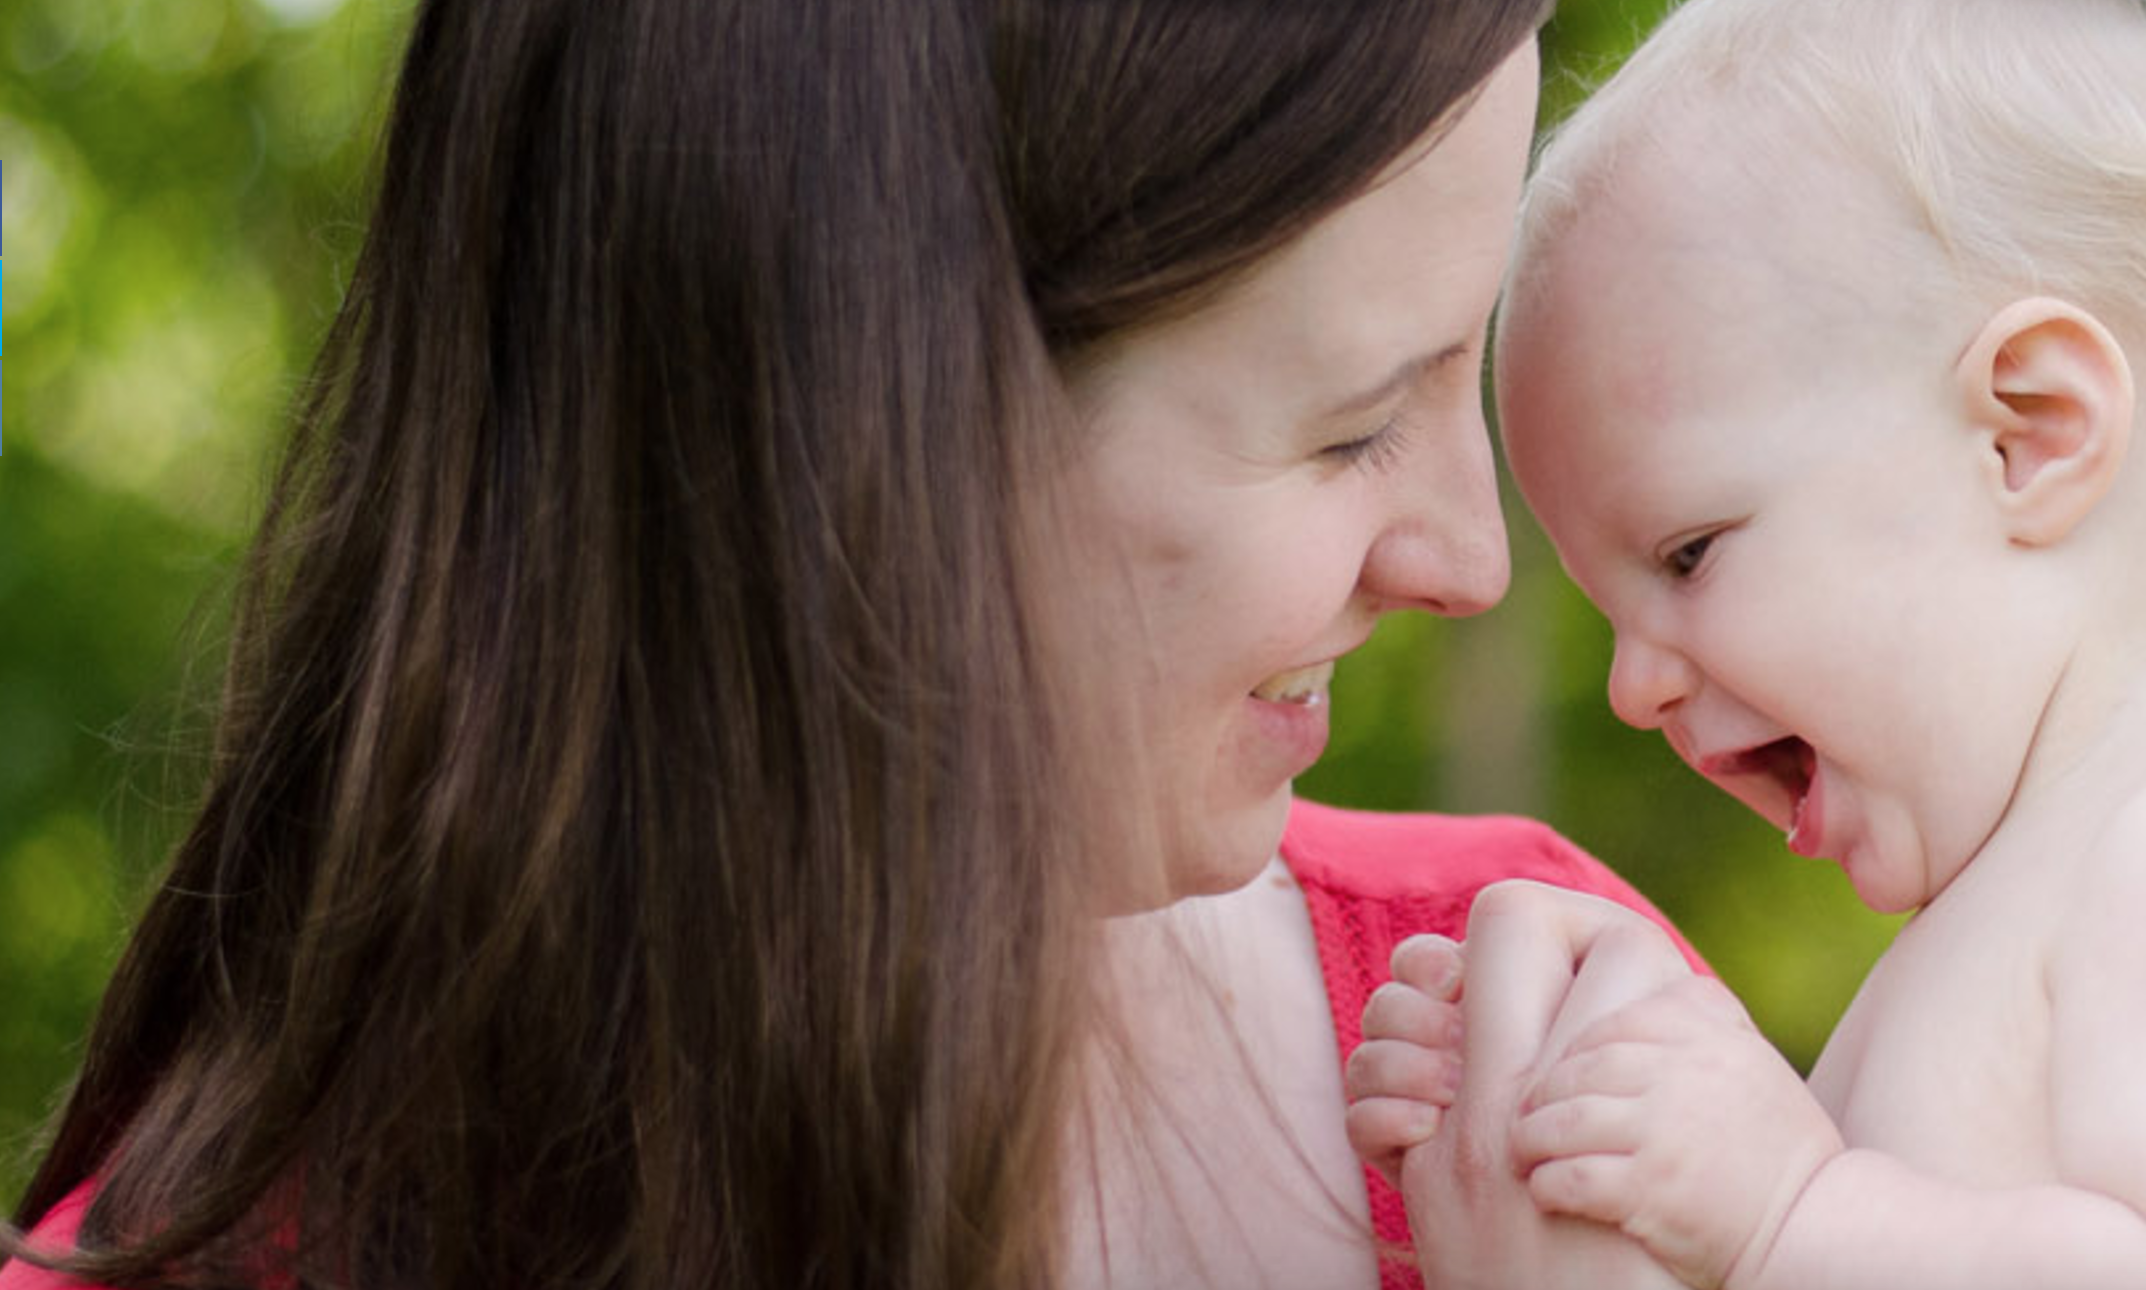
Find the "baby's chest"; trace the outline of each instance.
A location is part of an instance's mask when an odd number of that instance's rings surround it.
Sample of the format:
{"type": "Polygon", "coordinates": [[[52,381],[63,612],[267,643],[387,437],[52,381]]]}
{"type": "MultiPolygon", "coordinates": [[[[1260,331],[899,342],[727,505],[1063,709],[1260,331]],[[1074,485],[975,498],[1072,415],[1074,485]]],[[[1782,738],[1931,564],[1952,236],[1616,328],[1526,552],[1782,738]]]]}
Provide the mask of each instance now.
{"type": "Polygon", "coordinates": [[[1812,1089],[1833,1114],[1849,1144],[1887,1151],[1930,1172],[1964,1183],[2013,1186],[2055,1178],[2049,1111],[2049,1012],[2040,970],[2021,946],[1981,947],[1980,954],[1905,932],[1861,989],[1812,1073],[1812,1089]]]}

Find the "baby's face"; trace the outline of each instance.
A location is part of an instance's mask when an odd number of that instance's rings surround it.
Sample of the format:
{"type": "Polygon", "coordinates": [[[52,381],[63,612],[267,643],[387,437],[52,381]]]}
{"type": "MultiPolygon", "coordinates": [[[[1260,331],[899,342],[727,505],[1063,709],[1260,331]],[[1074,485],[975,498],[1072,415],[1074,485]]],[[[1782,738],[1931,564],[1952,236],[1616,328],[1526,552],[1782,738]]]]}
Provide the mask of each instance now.
{"type": "Polygon", "coordinates": [[[1609,700],[1626,723],[1662,731],[1685,762],[1784,830],[1796,853],[1839,860],[1865,903],[1890,912],[1926,903],[1956,874],[2000,819],[2024,761],[2040,698],[2006,679],[2004,614],[1995,597],[1985,467],[1953,401],[1952,362],[1965,338],[1892,300],[1884,262],[1861,263],[1838,213],[1747,209],[1696,184],[1652,184],[1636,169],[1569,234],[1525,266],[1501,328],[1497,363],[1501,421],[1514,474],[1569,571],[1616,631],[1609,700]]]}

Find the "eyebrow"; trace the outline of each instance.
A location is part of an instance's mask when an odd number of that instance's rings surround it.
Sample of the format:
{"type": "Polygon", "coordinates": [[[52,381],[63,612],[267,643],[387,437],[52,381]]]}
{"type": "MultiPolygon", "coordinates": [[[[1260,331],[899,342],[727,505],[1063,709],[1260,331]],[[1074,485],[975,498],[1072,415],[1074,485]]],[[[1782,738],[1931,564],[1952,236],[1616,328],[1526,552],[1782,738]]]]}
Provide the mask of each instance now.
{"type": "Polygon", "coordinates": [[[1399,390],[1412,383],[1424,373],[1464,354],[1468,348],[1468,341],[1459,341],[1439,351],[1415,356],[1403,362],[1375,386],[1345,399],[1326,410],[1321,416],[1322,420],[1340,419],[1367,411],[1384,402],[1399,390]]]}

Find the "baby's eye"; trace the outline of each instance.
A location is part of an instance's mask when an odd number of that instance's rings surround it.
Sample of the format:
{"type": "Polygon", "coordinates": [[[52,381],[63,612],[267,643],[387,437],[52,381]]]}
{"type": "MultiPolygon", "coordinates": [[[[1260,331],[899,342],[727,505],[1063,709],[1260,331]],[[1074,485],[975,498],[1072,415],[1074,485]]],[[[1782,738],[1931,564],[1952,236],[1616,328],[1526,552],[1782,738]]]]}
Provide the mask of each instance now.
{"type": "Polygon", "coordinates": [[[1691,577],[1703,562],[1717,534],[1708,533],[1693,538],[1674,548],[1664,558],[1664,564],[1674,578],[1683,579],[1691,577]]]}

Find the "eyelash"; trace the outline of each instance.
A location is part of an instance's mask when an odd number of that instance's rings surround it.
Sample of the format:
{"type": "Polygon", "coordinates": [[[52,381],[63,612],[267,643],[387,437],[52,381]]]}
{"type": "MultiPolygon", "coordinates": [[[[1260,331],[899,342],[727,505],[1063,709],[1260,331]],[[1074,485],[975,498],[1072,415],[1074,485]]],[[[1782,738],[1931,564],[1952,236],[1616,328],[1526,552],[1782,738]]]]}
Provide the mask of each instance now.
{"type": "Polygon", "coordinates": [[[1331,459],[1375,473],[1390,466],[1398,459],[1405,442],[1405,428],[1400,417],[1395,417],[1372,433],[1361,438],[1328,446],[1322,453],[1331,459]]]}

